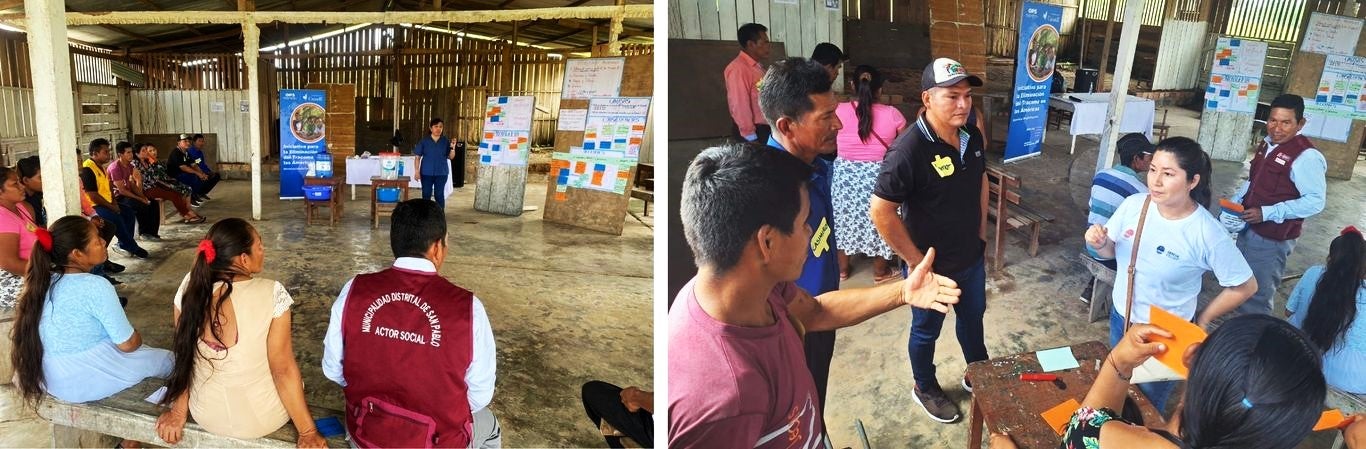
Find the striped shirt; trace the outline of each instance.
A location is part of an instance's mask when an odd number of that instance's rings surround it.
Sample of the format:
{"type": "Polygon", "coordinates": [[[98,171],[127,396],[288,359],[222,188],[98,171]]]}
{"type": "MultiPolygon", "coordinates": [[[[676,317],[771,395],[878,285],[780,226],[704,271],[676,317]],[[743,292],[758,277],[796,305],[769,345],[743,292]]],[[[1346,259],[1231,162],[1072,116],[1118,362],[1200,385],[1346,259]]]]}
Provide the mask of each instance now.
{"type": "Polygon", "coordinates": [[[1123,201],[1129,196],[1139,193],[1144,193],[1148,191],[1144,182],[1132,168],[1122,165],[1118,165],[1112,168],[1103,170],[1094,176],[1090,194],[1088,224],[1097,224],[1104,225],[1123,201]]]}

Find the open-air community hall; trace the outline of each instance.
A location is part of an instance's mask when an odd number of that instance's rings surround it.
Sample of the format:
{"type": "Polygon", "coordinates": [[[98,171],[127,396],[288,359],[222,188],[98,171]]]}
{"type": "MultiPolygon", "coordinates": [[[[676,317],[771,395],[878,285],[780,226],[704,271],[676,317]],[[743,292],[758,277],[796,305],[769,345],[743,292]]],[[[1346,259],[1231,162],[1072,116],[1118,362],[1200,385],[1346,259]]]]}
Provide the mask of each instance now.
{"type": "Polygon", "coordinates": [[[78,1],[0,1],[0,237],[0,447],[590,447],[618,441],[649,446],[653,424],[609,425],[604,416],[648,421],[653,407],[652,251],[654,220],[654,4],[637,0],[198,0],[78,1]]]}

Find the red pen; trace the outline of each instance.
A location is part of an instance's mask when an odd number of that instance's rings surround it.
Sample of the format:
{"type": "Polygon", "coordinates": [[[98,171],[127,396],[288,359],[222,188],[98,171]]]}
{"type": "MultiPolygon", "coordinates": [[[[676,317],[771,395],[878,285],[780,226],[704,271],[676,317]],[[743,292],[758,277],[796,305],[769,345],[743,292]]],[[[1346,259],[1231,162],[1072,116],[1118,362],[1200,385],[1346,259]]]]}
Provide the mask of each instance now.
{"type": "Polygon", "coordinates": [[[1019,376],[1021,381],[1053,381],[1057,379],[1057,376],[1052,374],[1034,373],[1024,373],[1019,376]]]}

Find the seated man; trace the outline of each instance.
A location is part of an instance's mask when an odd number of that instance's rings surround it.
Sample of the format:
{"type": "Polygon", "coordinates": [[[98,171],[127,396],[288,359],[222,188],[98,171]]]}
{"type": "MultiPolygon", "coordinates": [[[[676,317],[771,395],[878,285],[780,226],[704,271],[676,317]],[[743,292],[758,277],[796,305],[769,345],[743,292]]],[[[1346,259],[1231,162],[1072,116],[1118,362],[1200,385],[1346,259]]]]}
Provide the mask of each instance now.
{"type": "MultiPolygon", "coordinates": [[[[814,233],[806,221],[811,208],[806,190],[812,167],[788,153],[749,145],[735,145],[706,149],[690,164],[682,186],[681,213],[683,230],[700,271],[678,294],[669,311],[669,446],[674,447],[778,448],[819,446],[825,440],[821,404],[811,372],[807,369],[802,337],[804,332],[830,330],[853,325],[906,304],[946,313],[961,293],[953,280],[930,272],[935,253],[932,247],[905,280],[871,288],[834,290],[814,298],[794,283],[800,276],[814,233]]],[[[797,126],[784,118],[774,129],[797,126]]]]}
{"type": "Polygon", "coordinates": [[[134,157],[133,145],[125,141],[119,141],[115,147],[115,160],[109,164],[106,170],[113,188],[119,207],[134,210],[138,237],[145,241],[160,241],[159,229],[160,225],[160,218],[153,213],[149,216],[149,211],[159,209],[145,194],[138,180],[140,176],[130,162],[134,157]]]}
{"type": "MultiPolygon", "coordinates": [[[[188,186],[192,189],[191,203],[196,206],[209,199],[206,194],[213,189],[220,180],[220,176],[216,173],[206,171],[201,167],[207,167],[202,151],[190,145],[192,136],[188,134],[180,134],[176,148],[172,150],[168,159],[168,171],[175,175],[176,179],[188,186]]],[[[203,143],[203,136],[196,134],[197,142],[203,143]]]]}
{"type": "Polygon", "coordinates": [[[344,387],[347,423],[353,441],[360,447],[456,447],[501,448],[501,432],[496,417],[487,407],[492,398],[495,381],[495,343],[484,307],[478,298],[437,274],[447,254],[447,227],[443,210],[430,200],[415,199],[399,203],[393,211],[390,240],[395,260],[392,268],[357,276],[346,283],[333,306],[325,339],[322,365],[325,376],[344,387]]]}
{"type": "Polygon", "coordinates": [[[79,177],[84,195],[92,204],[94,213],[115,226],[115,234],[117,238],[117,245],[113,250],[124,255],[145,259],[149,256],[147,251],[139,246],[133,237],[135,222],[135,211],[131,208],[120,207],[115,201],[110,181],[105,168],[111,158],[109,140],[99,138],[92,141],[89,146],[90,158],[83,162],[79,177]]]}
{"type": "MultiPolygon", "coordinates": [[[[1142,133],[1131,133],[1123,136],[1116,143],[1118,154],[1119,165],[1101,171],[1095,174],[1090,191],[1088,225],[1105,225],[1118,207],[1129,196],[1148,192],[1145,179],[1155,146],[1142,133]]],[[[1112,270],[1116,269],[1115,259],[1104,259],[1088,245],[1082,245],[1089,256],[1103,263],[1112,270]]],[[[1090,303],[1094,279],[1087,283],[1080,300],[1090,303]]]]}
{"type": "Polygon", "coordinates": [[[583,384],[581,397],[587,414],[597,427],[604,431],[603,435],[610,448],[621,448],[625,447],[620,440],[625,437],[646,448],[653,448],[653,393],[634,387],[621,388],[605,382],[594,380],[583,384]],[[603,421],[617,431],[610,435],[605,433],[606,429],[602,429],[603,421]]]}

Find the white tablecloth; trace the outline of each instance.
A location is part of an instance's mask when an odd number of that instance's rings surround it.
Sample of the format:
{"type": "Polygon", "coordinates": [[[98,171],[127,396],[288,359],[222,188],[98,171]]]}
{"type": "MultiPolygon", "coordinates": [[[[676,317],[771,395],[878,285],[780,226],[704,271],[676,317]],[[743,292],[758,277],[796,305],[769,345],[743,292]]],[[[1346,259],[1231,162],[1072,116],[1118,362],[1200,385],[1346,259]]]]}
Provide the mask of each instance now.
{"type": "MultiPolygon", "coordinates": [[[[1109,114],[1109,93],[1072,93],[1068,94],[1052,94],[1050,100],[1050,107],[1073,111],[1070,129],[1070,135],[1102,134],[1109,114]],[[1073,101],[1067,97],[1079,98],[1080,102],[1073,101]]],[[[1123,119],[1120,123],[1120,133],[1140,132],[1151,139],[1155,113],[1155,101],[1130,95],[1126,100],[1123,119]]]]}
{"type": "MultiPolygon", "coordinates": [[[[366,159],[356,158],[347,158],[345,162],[346,182],[352,186],[353,199],[354,198],[354,185],[371,185],[370,178],[381,174],[380,157],[371,157],[366,159]]],[[[403,170],[399,176],[412,176],[416,169],[414,156],[399,156],[403,164],[403,170]]],[[[417,179],[411,179],[408,187],[419,190],[412,193],[412,197],[419,198],[420,194],[421,182],[417,179]]],[[[453,191],[453,184],[450,176],[448,174],[444,191],[444,196],[449,197],[453,191]]]]}

